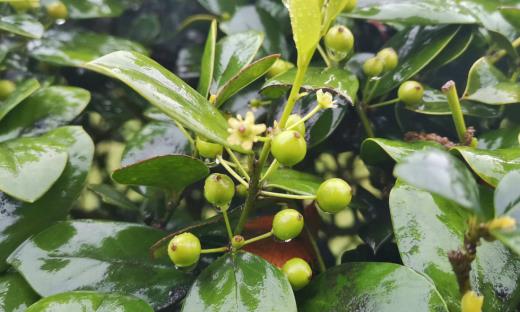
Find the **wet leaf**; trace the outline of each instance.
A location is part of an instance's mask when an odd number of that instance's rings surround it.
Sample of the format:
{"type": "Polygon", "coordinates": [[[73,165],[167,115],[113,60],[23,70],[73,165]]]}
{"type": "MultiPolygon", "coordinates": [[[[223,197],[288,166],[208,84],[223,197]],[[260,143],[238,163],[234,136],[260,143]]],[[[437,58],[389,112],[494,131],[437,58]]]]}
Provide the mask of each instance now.
{"type": "Polygon", "coordinates": [[[39,82],[35,79],[29,79],[17,85],[15,91],[8,96],[4,101],[0,101],[0,121],[12,110],[24,100],[40,88],[39,82]]]}
{"type": "Polygon", "coordinates": [[[22,36],[35,39],[40,38],[44,32],[44,28],[42,24],[36,19],[30,15],[24,14],[17,15],[5,16],[0,17],[0,30],[16,34],[22,36]]]}
{"type": "Polygon", "coordinates": [[[435,147],[442,148],[442,145],[429,141],[421,141],[409,142],[394,140],[379,138],[375,138],[373,139],[366,139],[361,146],[361,157],[363,158],[364,162],[370,165],[378,165],[395,162],[399,163],[405,159],[408,156],[415,152],[435,147]]]}
{"type": "Polygon", "coordinates": [[[130,200],[128,198],[125,194],[120,192],[114,187],[110,185],[106,184],[99,184],[95,185],[89,185],[88,188],[101,197],[102,201],[107,204],[112,205],[125,210],[132,211],[138,211],[139,208],[130,200]]]}
{"type": "Polygon", "coordinates": [[[0,275],[0,310],[4,312],[8,312],[25,311],[33,303],[38,300],[39,296],[35,293],[23,278],[18,273],[7,273],[3,275],[0,275]]]}
{"type": "Polygon", "coordinates": [[[489,131],[482,134],[478,136],[478,148],[485,150],[491,150],[507,148],[514,147],[519,147],[520,143],[518,139],[520,132],[520,127],[513,127],[511,128],[505,128],[489,131]]]}
{"type": "Polygon", "coordinates": [[[265,187],[270,188],[275,188],[287,191],[298,194],[305,195],[315,195],[323,179],[311,174],[290,169],[278,169],[271,174],[266,181],[265,187]]]}
{"type": "Polygon", "coordinates": [[[285,2],[290,14],[293,37],[298,54],[297,66],[303,69],[306,69],[314,53],[321,36],[321,12],[319,2],[318,0],[291,0],[285,2]]]}
{"type": "Polygon", "coordinates": [[[201,71],[198,85],[197,90],[203,97],[207,98],[208,96],[213,76],[215,64],[215,55],[217,35],[217,21],[213,20],[210,27],[206,41],[203,56],[201,62],[201,71]]]}

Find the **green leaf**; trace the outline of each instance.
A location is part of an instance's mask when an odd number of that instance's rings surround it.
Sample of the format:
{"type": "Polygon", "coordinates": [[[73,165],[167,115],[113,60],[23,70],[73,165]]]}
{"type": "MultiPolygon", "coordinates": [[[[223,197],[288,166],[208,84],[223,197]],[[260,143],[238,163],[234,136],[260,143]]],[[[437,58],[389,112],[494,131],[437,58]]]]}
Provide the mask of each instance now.
{"type": "Polygon", "coordinates": [[[416,152],[407,157],[395,167],[394,175],[410,184],[441,196],[453,201],[467,209],[482,214],[480,203],[478,186],[470,171],[465,167],[464,163],[448,153],[437,149],[430,149],[416,152]]]}
{"type": "MultiPolygon", "coordinates": [[[[404,264],[414,270],[429,277],[434,283],[452,311],[460,311],[460,294],[456,278],[448,258],[448,253],[463,246],[469,212],[454,203],[443,198],[398,181],[390,193],[390,208],[396,241],[404,264]]],[[[477,249],[477,258],[473,264],[471,273],[472,287],[485,297],[483,311],[507,311],[518,304],[519,300],[518,291],[518,286],[520,282],[520,258],[512,254],[498,242],[491,243],[483,241],[477,249]]]]}
{"type": "Polygon", "coordinates": [[[32,136],[41,134],[67,124],[77,117],[85,108],[90,100],[90,94],[87,90],[75,87],[59,86],[51,86],[39,90],[30,96],[14,109],[4,118],[0,124],[0,142],[22,136],[32,136]]]}
{"type": "Polygon", "coordinates": [[[230,80],[226,84],[221,87],[216,96],[216,105],[219,106],[221,105],[231,97],[264,75],[271,67],[279,57],[279,55],[270,55],[252,63],[248,65],[243,68],[230,80]]]}
{"type": "Polygon", "coordinates": [[[283,0],[289,11],[294,40],[298,54],[297,67],[304,69],[306,69],[314,53],[321,36],[321,8],[318,0],[283,0]]]}
{"type": "Polygon", "coordinates": [[[133,211],[138,211],[139,209],[133,202],[126,197],[126,195],[120,192],[114,187],[110,185],[104,184],[99,184],[95,185],[89,185],[88,188],[100,196],[103,202],[111,205],[115,206],[124,210],[133,211]]]}
{"type": "Polygon", "coordinates": [[[146,54],[146,50],[140,44],[124,39],[91,32],[81,31],[73,31],[69,32],[50,30],[40,41],[35,41],[29,50],[30,55],[40,61],[62,66],[80,66],[86,63],[109,53],[120,50],[128,50],[146,54]]]}
{"type": "MultiPolygon", "coordinates": [[[[511,250],[518,255],[520,255],[520,230],[516,229],[517,230],[496,230],[492,231],[492,235],[506,246],[511,250]]],[[[519,217],[518,219],[517,217],[517,225],[518,223],[519,217]]]]}
{"type": "Polygon", "coordinates": [[[16,273],[7,273],[3,275],[0,275],[0,311],[7,312],[25,311],[31,304],[38,300],[39,296],[35,293],[20,275],[16,273]]]}
{"type": "Polygon", "coordinates": [[[504,6],[506,7],[500,7],[499,10],[502,15],[509,23],[515,27],[518,32],[520,29],[520,7],[508,6],[504,6]]]}
{"type": "MultiPolygon", "coordinates": [[[[212,141],[229,147],[227,140],[228,134],[226,121],[219,111],[197,92],[179,78],[151,59],[139,53],[123,51],[119,51],[104,56],[85,65],[89,69],[120,80],[128,85],[166,114],[183,126],[212,141]]],[[[242,151],[239,147],[231,146],[237,150],[242,151]]]]}
{"type": "Polygon", "coordinates": [[[520,143],[518,139],[520,132],[520,127],[514,127],[510,128],[505,128],[489,131],[478,135],[478,148],[484,150],[491,150],[507,148],[514,147],[519,147],[520,143]]]}
{"type": "Polygon", "coordinates": [[[253,61],[254,58],[263,42],[263,34],[255,31],[248,31],[227,36],[220,40],[216,45],[215,64],[213,79],[210,90],[211,94],[218,94],[224,86],[238,75],[243,68],[253,61]]]}
{"type": "Polygon", "coordinates": [[[450,63],[459,57],[467,50],[471,43],[474,37],[474,27],[470,26],[466,26],[461,28],[461,29],[452,40],[448,46],[427,66],[434,70],[449,63],[450,63]]]}
{"type": "Polygon", "coordinates": [[[265,187],[270,188],[275,188],[287,191],[292,193],[304,195],[315,195],[322,181],[321,178],[311,174],[290,169],[279,169],[275,171],[267,178],[265,187]]]}
{"type": "Polygon", "coordinates": [[[367,311],[390,312],[398,311],[405,312],[415,312],[448,311],[446,304],[434,286],[426,279],[407,267],[391,263],[367,263],[356,262],[339,265],[328,270],[314,279],[308,286],[298,293],[299,311],[306,312],[331,311],[367,311]]]}
{"type": "MultiPolygon", "coordinates": [[[[354,103],[359,86],[359,82],[355,75],[348,70],[336,68],[330,68],[326,69],[315,67],[310,67],[307,71],[301,88],[307,92],[314,92],[320,89],[324,89],[342,98],[347,102],[351,104],[354,103]]],[[[262,93],[270,97],[280,97],[291,87],[296,75],[296,69],[291,69],[291,70],[272,78],[265,83],[261,90],[262,93]]]]}
{"type": "Polygon", "coordinates": [[[93,141],[81,127],[65,127],[57,129],[53,132],[56,137],[60,137],[59,142],[69,154],[67,164],[61,176],[44,196],[32,204],[18,201],[9,197],[5,193],[0,193],[0,214],[2,221],[0,225],[0,272],[6,269],[5,260],[10,253],[21,243],[30,236],[46,228],[55,222],[66,218],[71,207],[85,186],[86,177],[91,165],[94,151],[93,141]]]}
{"type": "Polygon", "coordinates": [[[114,292],[138,297],[146,301],[155,308],[164,307],[173,303],[180,288],[187,286],[191,280],[189,276],[177,270],[166,256],[155,262],[149,259],[148,249],[152,244],[164,235],[163,231],[143,226],[126,223],[108,222],[83,220],[59,222],[27,240],[9,257],[8,262],[23,275],[34,290],[44,297],[63,292],[78,290],[94,290],[107,293],[114,292]]]}
{"type": "Polygon", "coordinates": [[[496,213],[494,214],[498,217],[506,213],[511,210],[520,209],[520,190],[518,186],[520,185],[520,170],[515,170],[508,173],[501,179],[496,188],[494,196],[494,205],[496,213]]]}
{"type": "MultiPolygon", "coordinates": [[[[116,17],[122,14],[126,8],[137,1],[132,0],[61,0],[66,6],[68,10],[68,18],[73,19],[103,18],[104,17],[116,17]]],[[[41,3],[46,6],[54,2],[54,0],[41,0],[41,3]]]]}
{"type": "Polygon", "coordinates": [[[184,155],[166,155],[152,158],[130,165],[118,169],[112,174],[112,178],[117,182],[122,184],[152,186],[157,187],[171,191],[180,191],[186,187],[206,177],[209,173],[209,169],[201,160],[184,155]]]}
{"type": "Polygon", "coordinates": [[[273,266],[263,259],[250,253],[239,252],[235,254],[226,254],[215,261],[200,274],[187,295],[182,310],[183,312],[218,311],[226,312],[251,311],[261,312],[266,311],[278,311],[282,310],[288,312],[297,311],[296,304],[291,286],[281,270],[273,266]]]}
{"type": "Polygon", "coordinates": [[[5,16],[0,17],[0,30],[2,30],[22,36],[35,39],[40,38],[44,32],[44,28],[42,24],[36,19],[30,15],[22,14],[17,15],[5,16]]]}
{"type": "Polygon", "coordinates": [[[97,312],[108,312],[112,311],[125,312],[153,312],[154,310],[145,302],[139,299],[132,297],[114,294],[106,294],[95,292],[79,291],[77,292],[66,292],[44,298],[31,306],[26,312],[45,312],[68,311],[97,312]]]}
{"type": "Polygon", "coordinates": [[[12,110],[24,100],[40,88],[39,82],[35,79],[30,79],[21,83],[16,87],[15,91],[8,96],[4,101],[0,101],[0,121],[12,110]]]}
{"type": "Polygon", "coordinates": [[[335,20],[338,15],[342,12],[349,0],[325,0],[323,6],[323,19],[321,31],[321,36],[325,35],[329,28],[331,23],[335,20]]]}
{"type": "Polygon", "coordinates": [[[473,64],[468,75],[468,79],[466,89],[464,93],[463,99],[471,100],[488,104],[499,105],[516,103],[520,103],[520,84],[511,81],[485,58],[481,58],[473,64]]]}
{"type": "Polygon", "coordinates": [[[208,96],[213,76],[215,65],[216,44],[217,36],[217,21],[213,20],[210,27],[206,41],[203,56],[201,62],[201,70],[197,91],[205,98],[209,97],[208,96]]]}
{"type": "Polygon", "coordinates": [[[205,8],[215,14],[222,15],[232,15],[238,7],[243,5],[248,2],[245,0],[198,0],[199,3],[205,8]]]}
{"type": "Polygon", "coordinates": [[[188,139],[184,133],[175,125],[171,122],[154,121],[147,124],[127,142],[125,149],[123,153],[121,162],[122,166],[127,166],[159,156],[174,155],[190,155],[192,152],[192,148],[188,139]]]}
{"type": "Polygon", "coordinates": [[[58,130],[40,137],[28,138],[22,138],[1,143],[0,146],[0,190],[10,196],[23,201],[33,203],[47,192],[60,176],[65,168],[67,163],[68,153],[61,143],[61,135],[58,130]]]}
{"type": "Polygon", "coordinates": [[[483,180],[494,188],[502,178],[506,174],[510,171],[520,169],[520,148],[497,149],[492,151],[488,150],[482,150],[469,147],[454,147],[453,152],[460,154],[474,172],[483,180]]]}
{"type": "Polygon", "coordinates": [[[399,163],[414,152],[423,150],[435,147],[442,148],[441,144],[429,141],[420,141],[408,142],[379,138],[375,138],[371,139],[366,139],[361,146],[361,156],[366,164],[371,165],[378,165],[395,162],[399,163]]]}
{"type": "Polygon", "coordinates": [[[399,55],[399,65],[393,70],[383,75],[379,80],[373,92],[373,96],[380,96],[387,93],[398,86],[403,82],[413,77],[437,57],[448,45],[460,30],[460,26],[452,26],[428,28],[415,27],[403,34],[396,34],[401,39],[392,41],[388,44],[397,51],[399,55]]]}

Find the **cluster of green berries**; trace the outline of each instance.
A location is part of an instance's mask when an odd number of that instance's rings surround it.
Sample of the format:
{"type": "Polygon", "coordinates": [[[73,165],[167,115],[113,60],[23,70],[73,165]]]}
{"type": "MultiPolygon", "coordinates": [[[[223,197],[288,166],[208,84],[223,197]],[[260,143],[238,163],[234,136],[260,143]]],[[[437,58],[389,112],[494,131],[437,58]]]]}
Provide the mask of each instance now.
{"type": "Polygon", "coordinates": [[[367,77],[375,77],[380,75],[383,73],[388,72],[396,68],[399,62],[398,56],[395,50],[391,48],[385,48],[380,51],[373,57],[366,60],[363,65],[363,71],[367,77]]]}

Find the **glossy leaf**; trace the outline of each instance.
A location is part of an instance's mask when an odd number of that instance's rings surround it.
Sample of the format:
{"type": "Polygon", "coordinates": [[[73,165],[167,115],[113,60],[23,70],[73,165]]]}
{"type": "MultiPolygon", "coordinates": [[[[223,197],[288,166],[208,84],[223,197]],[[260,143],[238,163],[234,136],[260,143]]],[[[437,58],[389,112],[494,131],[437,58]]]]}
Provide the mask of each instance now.
{"type": "Polygon", "coordinates": [[[125,50],[134,51],[140,53],[146,53],[146,51],[140,44],[124,39],[91,32],[79,31],[69,32],[52,30],[47,32],[41,40],[33,42],[29,49],[30,55],[40,61],[63,66],[80,66],[86,63],[109,53],[120,50],[125,50]]]}
{"type": "Polygon", "coordinates": [[[94,292],[82,291],[76,292],[66,292],[44,298],[32,305],[26,312],[45,312],[68,311],[97,312],[109,312],[113,311],[124,312],[153,312],[153,309],[145,302],[134,297],[112,294],[106,294],[94,292]]]}
{"type": "Polygon", "coordinates": [[[41,137],[27,138],[21,138],[17,140],[11,140],[0,144],[0,190],[8,195],[20,200],[33,203],[47,192],[60,176],[65,168],[67,162],[68,154],[60,141],[62,137],[61,131],[57,130],[41,137]]]}
{"type": "Polygon", "coordinates": [[[322,181],[322,179],[314,175],[290,169],[278,169],[271,174],[266,181],[265,187],[270,188],[275,188],[287,191],[292,193],[304,195],[315,195],[322,181]]]}
{"type": "Polygon", "coordinates": [[[0,311],[7,312],[12,312],[25,311],[33,303],[38,300],[39,296],[35,293],[23,278],[18,273],[7,273],[3,275],[0,275],[0,311]]]}
{"type": "Polygon", "coordinates": [[[301,68],[306,68],[308,65],[315,51],[316,47],[319,42],[321,35],[321,9],[318,0],[283,0],[289,11],[293,35],[294,40],[298,54],[297,66],[301,68]]]}
{"type": "Polygon", "coordinates": [[[218,42],[216,47],[214,75],[210,90],[211,94],[216,94],[230,81],[247,65],[252,62],[260,47],[263,41],[263,36],[260,32],[253,31],[244,32],[235,34],[225,37],[218,42]]]}
{"type": "Polygon", "coordinates": [[[437,149],[431,149],[416,152],[407,157],[395,167],[394,175],[410,184],[428,191],[437,194],[455,202],[465,208],[483,214],[481,210],[478,185],[470,172],[461,161],[448,153],[437,149]]]}
{"type": "Polygon", "coordinates": [[[520,190],[517,185],[520,185],[520,171],[516,170],[508,173],[502,178],[496,188],[494,199],[494,204],[497,217],[506,213],[511,210],[520,209],[520,190]]]}
{"type": "Polygon", "coordinates": [[[323,13],[322,31],[321,36],[325,35],[329,28],[331,24],[342,11],[349,2],[349,0],[325,0],[323,4],[323,13]]]}
{"type": "Polygon", "coordinates": [[[505,7],[500,7],[499,10],[503,17],[510,23],[518,30],[520,30],[520,9],[519,7],[509,6],[503,6],[505,7]]]}
{"type": "Polygon", "coordinates": [[[101,197],[102,201],[107,204],[112,205],[125,210],[132,211],[138,211],[139,209],[132,201],[128,199],[125,194],[120,192],[114,187],[110,185],[106,184],[99,184],[95,185],[89,185],[88,188],[101,197]]]}
{"type": "Polygon", "coordinates": [[[398,86],[403,82],[411,78],[418,73],[439,55],[447,46],[460,30],[460,26],[448,26],[441,28],[427,28],[415,27],[405,34],[403,40],[396,40],[389,45],[399,53],[399,65],[393,70],[383,75],[377,84],[373,92],[373,96],[379,96],[385,94],[398,86]]]}
{"type": "Polygon", "coordinates": [[[192,152],[192,148],[188,139],[184,133],[176,126],[171,121],[167,122],[154,121],[147,124],[127,142],[125,149],[123,153],[121,162],[122,166],[127,166],[159,156],[174,155],[190,155],[192,152]]]}
{"type": "Polygon", "coordinates": [[[235,11],[237,7],[244,5],[248,1],[244,0],[198,0],[199,3],[208,10],[215,14],[222,15],[232,15],[235,11]]]}
{"type": "Polygon", "coordinates": [[[470,26],[466,26],[461,28],[461,29],[452,40],[448,46],[428,65],[428,68],[435,69],[445,65],[453,61],[458,58],[467,50],[471,43],[474,37],[474,27],[470,26]]]}
{"type": "Polygon", "coordinates": [[[227,140],[228,134],[226,121],[219,111],[197,92],[176,76],[154,61],[144,55],[133,52],[119,51],[104,56],[85,65],[85,67],[121,81],[127,84],[158,108],[166,114],[187,128],[214,142],[229,146],[227,140]]]}
{"type": "Polygon", "coordinates": [[[405,159],[408,156],[415,152],[435,147],[441,148],[441,145],[430,141],[421,141],[409,142],[394,140],[379,138],[375,138],[373,139],[366,139],[361,146],[361,156],[364,162],[370,165],[379,165],[390,162],[395,162],[399,163],[405,159]]]}
{"type": "MultiPolygon", "coordinates": [[[[460,295],[455,275],[447,256],[448,252],[461,248],[463,244],[469,215],[464,209],[453,202],[401,182],[397,182],[390,194],[390,207],[395,236],[403,263],[410,268],[428,276],[432,280],[452,311],[459,311],[460,295]]],[[[477,249],[477,256],[471,272],[472,287],[485,297],[483,311],[505,311],[518,304],[519,300],[517,293],[520,282],[520,258],[516,257],[498,242],[489,243],[484,241],[477,249]]]]}
{"type": "Polygon", "coordinates": [[[40,38],[44,32],[44,28],[42,24],[36,19],[30,15],[24,14],[15,15],[5,16],[0,17],[0,30],[6,31],[12,33],[22,36],[35,39],[40,38]]]}
{"type": "Polygon", "coordinates": [[[83,220],[59,222],[27,240],[9,257],[8,262],[23,275],[34,290],[44,297],[64,292],[78,290],[93,290],[103,292],[115,292],[127,295],[133,295],[146,301],[155,308],[164,307],[171,304],[179,287],[186,287],[192,278],[176,269],[166,257],[156,261],[150,260],[147,251],[152,244],[165,234],[160,230],[134,224],[83,220]]]}
{"type": "Polygon", "coordinates": [[[203,97],[207,98],[208,96],[213,76],[215,65],[215,60],[217,33],[217,21],[213,20],[210,27],[206,41],[203,56],[201,62],[201,71],[198,85],[197,90],[203,97]]]}
{"type": "Polygon", "coordinates": [[[152,158],[123,167],[115,171],[112,176],[115,181],[122,184],[152,186],[158,187],[172,191],[180,191],[186,187],[204,178],[209,174],[209,170],[202,160],[183,155],[166,155],[152,158]]]}
{"type": "Polygon", "coordinates": [[[503,149],[503,148],[518,147],[520,144],[518,138],[520,134],[520,127],[514,127],[510,128],[504,128],[486,132],[478,136],[478,149],[488,150],[503,149]]]}
{"type": "MultiPolygon", "coordinates": [[[[99,18],[108,17],[115,17],[121,15],[124,11],[132,2],[127,0],[63,0],[62,2],[66,5],[69,14],[68,18],[75,19],[99,18]]],[[[46,6],[52,3],[55,0],[41,0],[42,4],[46,6]]]]}
{"type": "Polygon", "coordinates": [[[427,279],[406,267],[390,263],[368,263],[354,262],[340,265],[330,269],[315,278],[308,286],[298,293],[299,311],[306,312],[331,311],[366,311],[391,312],[395,311],[410,312],[435,312],[448,311],[446,304],[436,289],[427,279]]]}
{"type": "Polygon", "coordinates": [[[500,105],[520,102],[520,84],[511,81],[485,58],[482,58],[475,62],[469,72],[467,85],[464,94],[463,99],[471,100],[488,104],[500,105]]]}
{"type": "Polygon", "coordinates": [[[282,311],[293,312],[297,311],[296,304],[291,286],[281,270],[273,266],[263,259],[250,253],[239,252],[235,254],[226,254],[215,261],[200,274],[187,295],[182,310],[183,312],[216,311],[228,312],[249,311],[282,311]]]}
{"type": "Polygon", "coordinates": [[[263,58],[250,64],[245,67],[240,71],[230,80],[226,84],[221,87],[216,96],[216,105],[219,106],[223,104],[227,100],[238,92],[252,83],[264,75],[271,67],[274,63],[279,57],[279,55],[272,55],[263,58]]]}
{"type": "Polygon", "coordinates": [[[39,82],[35,79],[30,79],[23,82],[16,87],[15,91],[8,96],[4,101],[0,101],[0,121],[12,110],[24,100],[40,88],[39,82]]]}
{"type": "Polygon", "coordinates": [[[54,131],[55,136],[60,137],[59,142],[69,155],[65,169],[59,178],[45,195],[33,204],[18,201],[0,192],[0,215],[1,219],[0,226],[0,272],[6,269],[5,260],[10,253],[21,243],[30,236],[46,228],[55,222],[66,218],[71,207],[85,186],[86,177],[92,161],[94,150],[93,142],[84,130],[79,127],[64,127],[54,131]]]}
{"type": "Polygon", "coordinates": [[[22,136],[32,136],[41,134],[67,124],[77,117],[85,108],[90,100],[90,93],[86,90],[77,87],[57,86],[51,86],[39,90],[28,98],[15,108],[4,118],[0,124],[0,141],[4,141],[10,139],[22,136]]]}
{"type": "Polygon", "coordinates": [[[491,151],[478,149],[467,147],[455,147],[454,152],[460,154],[474,172],[483,180],[491,186],[496,186],[503,177],[506,174],[511,171],[520,169],[520,148],[499,149],[491,151]]]}

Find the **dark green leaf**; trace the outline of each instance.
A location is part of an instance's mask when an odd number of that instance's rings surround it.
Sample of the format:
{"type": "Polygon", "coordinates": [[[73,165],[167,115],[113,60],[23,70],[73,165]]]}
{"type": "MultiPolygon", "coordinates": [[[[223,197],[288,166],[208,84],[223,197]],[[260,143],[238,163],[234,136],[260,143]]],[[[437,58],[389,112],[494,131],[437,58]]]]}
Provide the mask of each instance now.
{"type": "Polygon", "coordinates": [[[520,209],[520,170],[511,171],[504,176],[497,185],[494,197],[494,204],[497,217],[502,215],[506,213],[511,210],[520,209]]]}
{"type": "Polygon", "coordinates": [[[474,27],[468,26],[460,28],[461,29],[452,40],[448,46],[429,64],[429,68],[436,69],[449,63],[453,61],[459,57],[467,50],[471,43],[474,37],[474,27]]]}
{"type": "Polygon", "coordinates": [[[517,29],[517,31],[520,30],[520,7],[508,6],[504,6],[506,7],[500,7],[499,10],[503,17],[517,29]]]}
{"type": "Polygon", "coordinates": [[[77,87],[57,86],[42,88],[33,94],[14,109],[4,118],[0,124],[0,141],[3,141],[21,136],[31,136],[41,134],[69,123],[81,113],[90,101],[90,93],[86,90],[77,87]]]}
{"type": "Polygon", "coordinates": [[[23,82],[16,87],[15,91],[8,96],[4,101],[0,101],[0,121],[12,110],[24,100],[40,88],[39,82],[35,79],[30,79],[23,82]]]}
{"type": "Polygon", "coordinates": [[[436,149],[430,149],[416,152],[407,157],[395,167],[394,175],[410,184],[430,192],[437,194],[455,202],[465,208],[482,214],[480,203],[478,186],[470,171],[466,168],[465,164],[447,152],[436,149]]]}
{"type": "Polygon", "coordinates": [[[246,4],[247,0],[198,0],[199,3],[208,10],[215,14],[222,15],[232,15],[235,11],[237,7],[246,4]]]}
{"type": "Polygon", "coordinates": [[[173,303],[176,291],[190,283],[191,277],[177,270],[166,257],[156,261],[149,260],[148,248],[165,234],[161,231],[147,227],[133,224],[84,220],[76,221],[59,222],[26,241],[9,257],[8,262],[24,276],[34,290],[44,297],[67,291],[82,290],[94,290],[102,292],[115,292],[127,295],[133,295],[146,301],[155,308],[163,307],[173,303]]]}
{"type": "Polygon", "coordinates": [[[277,188],[294,193],[304,195],[315,195],[322,181],[322,179],[314,175],[303,172],[296,171],[291,169],[278,169],[271,174],[266,181],[266,187],[271,188],[277,188]]]}
{"type": "Polygon", "coordinates": [[[501,33],[489,30],[488,32],[490,36],[492,42],[497,48],[504,49],[511,58],[516,59],[520,56],[519,55],[512,43],[507,37],[502,34],[501,33]]]}
{"type": "Polygon", "coordinates": [[[182,312],[219,311],[225,312],[252,311],[260,312],[269,311],[284,311],[288,312],[297,311],[296,304],[291,286],[281,270],[273,266],[263,259],[250,253],[239,252],[235,254],[226,254],[214,262],[201,273],[190,290],[184,302],[182,312]]]}
{"type": "MultiPolygon", "coordinates": [[[[69,15],[68,17],[72,19],[100,18],[105,17],[115,17],[121,15],[127,7],[131,5],[134,0],[61,0],[67,7],[69,15]]],[[[48,5],[54,2],[54,0],[41,0],[43,5],[48,5]]]]}
{"type": "Polygon", "coordinates": [[[198,85],[197,90],[203,97],[207,98],[208,96],[213,76],[215,65],[216,42],[217,38],[217,21],[213,20],[211,24],[209,32],[206,41],[203,56],[201,62],[201,71],[198,85]]]}
{"type": "Polygon", "coordinates": [[[380,138],[376,138],[372,139],[368,139],[364,141],[361,147],[361,157],[363,158],[364,162],[370,165],[378,165],[391,162],[396,162],[398,163],[414,152],[433,147],[437,147],[441,148],[441,145],[428,141],[407,142],[380,138]]]}
{"type": "Polygon", "coordinates": [[[18,273],[7,273],[0,276],[0,311],[7,312],[12,312],[25,311],[33,303],[38,300],[39,296],[34,292],[23,278],[18,273]]]}
{"type": "Polygon", "coordinates": [[[83,189],[88,171],[92,161],[94,150],[93,142],[84,130],[79,127],[66,127],[55,130],[54,134],[61,137],[60,142],[64,149],[68,150],[68,163],[60,177],[53,186],[44,196],[34,203],[24,203],[13,199],[0,192],[0,216],[2,221],[0,225],[0,271],[6,270],[5,259],[21,243],[30,236],[46,228],[58,220],[65,219],[71,207],[83,189]]]}
{"type": "Polygon", "coordinates": [[[343,264],[328,270],[314,279],[308,286],[298,293],[299,311],[306,312],[333,311],[346,311],[411,312],[448,312],[446,304],[434,286],[426,279],[409,268],[391,263],[354,263],[343,264]]]}
{"type": "Polygon", "coordinates": [[[44,32],[44,28],[42,24],[36,19],[30,15],[21,14],[19,15],[4,16],[0,17],[0,30],[2,30],[22,36],[30,38],[40,38],[44,32]]]}
{"type": "Polygon", "coordinates": [[[126,196],[125,194],[120,192],[114,187],[110,185],[104,184],[99,184],[97,185],[88,185],[89,189],[91,190],[101,197],[102,201],[108,204],[113,205],[122,209],[132,211],[137,211],[138,207],[130,200],[126,196]]]}
{"type": "Polygon", "coordinates": [[[519,138],[520,131],[520,127],[514,127],[510,128],[504,128],[486,132],[478,136],[478,149],[489,150],[502,149],[504,148],[517,147],[520,145],[519,138]]]}

